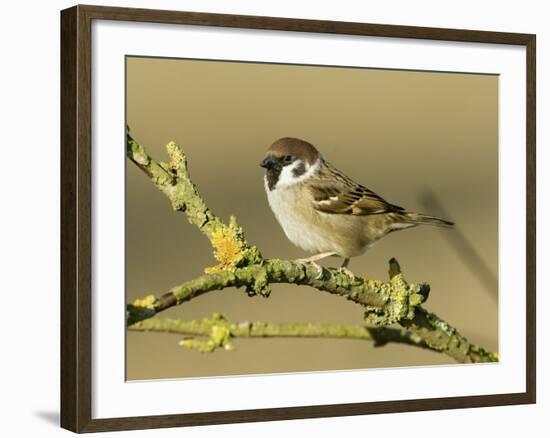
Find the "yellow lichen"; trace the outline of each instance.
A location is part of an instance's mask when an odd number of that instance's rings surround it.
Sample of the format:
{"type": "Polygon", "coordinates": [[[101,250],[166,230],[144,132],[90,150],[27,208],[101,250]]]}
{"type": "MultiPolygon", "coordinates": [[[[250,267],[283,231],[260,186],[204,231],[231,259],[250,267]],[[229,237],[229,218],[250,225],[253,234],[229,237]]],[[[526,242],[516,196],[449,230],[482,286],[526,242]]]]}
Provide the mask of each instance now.
{"type": "Polygon", "coordinates": [[[180,341],[179,345],[189,349],[194,349],[200,352],[205,353],[213,352],[218,348],[222,348],[229,351],[236,349],[231,341],[231,332],[226,318],[222,315],[218,313],[214,313],[211,319],[207,318],[203,318],[203,323],[210,325],[208,337],[206,340],[191,338],[186,338],[180,341]]]}
{"type": "Polygon", "coordinates": [[[243,257],[242,249],[245,243],[238,238],[238,228],[232,224],[229,226],[223,226],[213,231],[211,238],[211,242],[214,248],[214,257],[218,260],[219,264],[213,267],[208,267],[203,270],[207,273],[212,273],[235,268],[243,257]]]}
{"type": "Polygon", "coordinates": [[[147,296],[141,299],[137,299],[131,304],[135,307],[145,308],[150,309],[154,309],[154,306],[156,302],[156,297],[153,295],[147,295],[147,296]]]}
{"type": "Polygon", "coordinates": [[[166,146],[167,152],[170,158],[169,168],[175,169],[179,167],[184,161],[184,156],[183,152],[179,146],[174,142],[169,142],[166,146]]]}

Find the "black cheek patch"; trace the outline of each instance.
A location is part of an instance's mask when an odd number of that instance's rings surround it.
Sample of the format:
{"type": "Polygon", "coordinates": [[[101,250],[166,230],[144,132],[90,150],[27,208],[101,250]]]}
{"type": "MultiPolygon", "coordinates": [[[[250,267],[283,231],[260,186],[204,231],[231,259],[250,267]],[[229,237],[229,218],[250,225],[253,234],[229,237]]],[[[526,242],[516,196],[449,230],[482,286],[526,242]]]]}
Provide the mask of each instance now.
{"type": "Polygon", "coordinates": [[[306,167],[304,161],[300,161],[298,165],[292,170],[293,176],[297,178],[298,177],[302,175],[306,172],[306,167]]]}
{"type": "Polygon", "coordinates": [[[276,166],[267,170],[266,174],[267,184],[270,191],[273,190],[277,183],[279,179],[280,174],[282,170],[282,168],[278,166],[276,166]]]}

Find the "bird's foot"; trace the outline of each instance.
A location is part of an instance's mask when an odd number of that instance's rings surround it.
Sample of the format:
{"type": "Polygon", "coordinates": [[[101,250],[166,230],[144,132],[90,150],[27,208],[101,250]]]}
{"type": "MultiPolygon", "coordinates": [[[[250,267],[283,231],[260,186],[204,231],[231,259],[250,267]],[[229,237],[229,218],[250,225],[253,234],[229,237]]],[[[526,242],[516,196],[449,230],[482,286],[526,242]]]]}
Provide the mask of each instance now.
{"type": "Polygon", "coordinates": [[[323,276],[323,267],[310,258],[301,258],[294,260],[297,262],[304,264],[308,264],[312,266],[316,269],[317,273],[315,279],[321,279],[323,276]]]}
{"type": "Polygon", "coordinates": [[[317,261],[334,255],[337,253],[331,252],[323,252],[325,253],[320,253],[307,258],[302,258],[295,260],[301,263],[307,263],[313,265],[316,269],[318,273],[318,274],[315,279],[319,279],[322,278],[323,274],[323,270],[324,268],[320,265],[315,262],[317,261]]]}
{"type": "Polygon", "coordinates": [[[352,271],[347,268],[348,265],[350,260],[349,258],[345,258],[343,263],[339,270],[341,273],[345,273],[353,282],[355,280],[355,276],[352,271]]]}
{"type": "Polygon", "coordinates": [[[344,266],[343,266],[338,269],[339,271],[340,272],[346,274],[353,282],[356,278],[353,272],[351,270],[344,266]]]}

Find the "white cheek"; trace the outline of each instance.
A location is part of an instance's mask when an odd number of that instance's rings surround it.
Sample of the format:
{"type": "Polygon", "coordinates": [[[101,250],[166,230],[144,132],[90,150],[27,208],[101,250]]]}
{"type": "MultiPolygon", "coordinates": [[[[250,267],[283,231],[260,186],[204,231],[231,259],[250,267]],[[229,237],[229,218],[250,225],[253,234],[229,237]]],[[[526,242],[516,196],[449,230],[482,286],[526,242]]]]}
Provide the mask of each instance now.
{"type": "Polygon", "coordinates": [[[282,188],[290,186],[296,183],[296,179],[292,172],[298,165],[300,161],[296,161],[290,165],[284,166],[280,174],[277,182],[275,188],[282,188]]]}
{"type": "Polygon", "coordinates": [[[275,189],[286,188],[306,180],[315,174],[319,170],[320,166],[320,160],[311,165],[301,160],[297,160],[290,165],[283,167],[278,180],[276,184],[275,189]],[[301,175],[297,177],[293,174],[293,170],[299,167],[303,163],[307,171],[301,175]]]}

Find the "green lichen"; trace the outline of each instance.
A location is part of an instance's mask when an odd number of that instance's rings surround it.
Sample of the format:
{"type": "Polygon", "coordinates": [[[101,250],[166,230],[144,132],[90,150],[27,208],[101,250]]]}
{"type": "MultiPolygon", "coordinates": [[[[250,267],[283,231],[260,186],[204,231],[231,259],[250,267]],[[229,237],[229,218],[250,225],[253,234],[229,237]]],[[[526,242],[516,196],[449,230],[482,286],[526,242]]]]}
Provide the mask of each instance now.
{"type": "Polygon", "coordinates": [[[383,304],[378,306],[367,305],[364,317],[367,324],[378,326],[390,325],[405,320],[410,320],[414,318],[415,314],[415,308],[424,302],[427,298],[429,290],[429,286],[425,284],[409,284],[406,282],[398,264],[395,259],[390,259],[390,279],[389,283],[377,282],[372,282],[368,283],[370,287],[375,288],[377,292],[383,300],[383,304]]]}
{"type": "Polygon", "coordinates": [[[150,164],[150,160],[149,156],[145,153],[144,149],[134,141],[131,141],[130,146],[131,153],[134,161],[143,166],[147,166],[150,164]]]}
{"type": "Polygon", "coordinates": [[[178,344],[186,348],[194,349],[202,353],[209,353],[214,351],[219,348],[223,348],[225,350],[234,350],[234,345],[231,340],[231,331],[227,320],[222,314],[215,313],[211,318],[202,320],[199,324],[208,328],[208,339],[186,338],[180,341],[178,344]]]}
{"type": "Polygon", "coordinates": [[[265,297],[269,296],[271,292],[271,289],[269,285],[269,281],[267,273],[265,269],[259,269],[254,276],[253,283],[247,286],[246,290],[249,296],[258,295],[265,297]]]}
{"type": "Polygon", "coordinates": [[[152,309],[154,309],[155,304],[157,300],[155,296],[151,294],[150,294],[141,299],[136,299],[132,304],[133,306],[138,307],[152,309]]]}
{"type": "Polygon", "coordinates": [[[170,163],[168,165],[171,169],[177,173],[182,167],[185,171],[187,168],[187,164],[186,157],[184,153],[182,148],[173,141],[167,144],[166,147],[167,152],[170,159],[170,163]]]}

